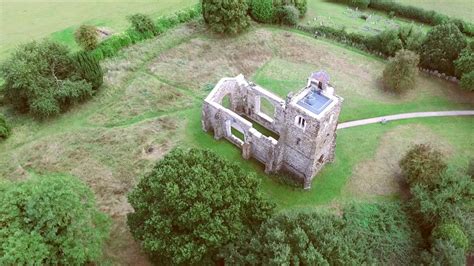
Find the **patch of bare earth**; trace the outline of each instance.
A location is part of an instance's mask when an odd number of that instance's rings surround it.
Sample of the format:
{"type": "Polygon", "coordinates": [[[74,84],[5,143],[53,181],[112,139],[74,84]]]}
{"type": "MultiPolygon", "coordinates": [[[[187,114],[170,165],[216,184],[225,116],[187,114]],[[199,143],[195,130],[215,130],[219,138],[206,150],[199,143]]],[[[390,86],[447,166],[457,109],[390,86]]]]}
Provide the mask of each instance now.
{"type": "Polygon", "coordinates": [[[167,80],[175,82],[181,86],[198,90],[208,83],[215,83],[223,77],[230,76],[235,76],[241,73],[247,76],[251,75],[266,62],[272,58],[272,49],[270,46],[272,37],[268,31],[260,29],[233,38],[219,39],[215,39],[211,37],[205,38],[195,38],[186,43],[180,45],[158,56],[154,62],[150,65],[150,70],[157,75],[167,80]]]}
{"type": "Polygon", "coordinates": [[[416,144],[429,143],[448,157],[454,153],[453,147],[441,137],[432,132],[430,129],[425,126],[414,124],[399,126],[388,132],[382,137],[377,150],[373,158],[359,163],[354,169],[353,174],[349,180],[345,188],[345,192],[353,196],[361,197],[384,196],[397,194],[404,191],[405,187],[400,173],[401,171],[398,165],[399,161],[409,148],[416,144]]]}

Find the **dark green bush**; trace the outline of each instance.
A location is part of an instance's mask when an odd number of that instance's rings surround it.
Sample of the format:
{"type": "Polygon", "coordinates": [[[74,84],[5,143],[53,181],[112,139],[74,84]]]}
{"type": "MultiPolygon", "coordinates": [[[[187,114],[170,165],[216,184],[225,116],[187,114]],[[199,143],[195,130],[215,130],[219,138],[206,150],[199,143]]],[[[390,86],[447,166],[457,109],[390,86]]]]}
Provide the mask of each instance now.
{"type": "Polygon", "coordinates": [[[88,83],[80,78],[78,74],[68,48],[64,45],[45,40],[41,42],[33,42],[20,46],[13,54],[10,58],[1,65],[0,71],[5,81],[3,88],[6,101],[12,104],[15,109],[24,112],[29,112],[35,116],[40,117],[47,117],[52,116],[66,109],[72,104],[79,102],[92,94],[92,86],[88,83]]]}
{"type": "Polygon", "coordinates": [[[266,221],[254,235],[247,236],[241,243],[228,246],[224,249],[221,256],[226,258],[226,263],[240,265],[364,265],[411,265],[418,255],[417,245],[421,239],[399,204],[355,204],[347,206],[343,209],[344,216],[342,217],[320,211],[304,212],[281,213],[266,221]]]}
{"type": "Polygon", "coordinates": [[[464,48],[461,52],[458,59],[454,62],[455,68],[455,73],[458,78],[462,78],[463,75],[474,71],[474,48],[471,46],[474,46],[474,42],[472,42],[472,43],[464,48]]]}
{"type": "Polygon", "coordinates": [[[435,227],[432,234],[432,237],[435,241],[436,239],[445,240],[451,242],[455,247],[467,251],[469,245],[469,241],[462,229],[458,224],[454,223],[443,223],[435,227]]]}
{"type": "Polygon", "coordinates": [[[464,36],[454,24],[443,24],[432,28],[428,33],[421,47],[420,60],[421,58],[421,65],[426,68],[438,70],[449,75],[454,75],[454,62],[458,57],[461,51],[467,45],[466,39],[464,36]]]}
{"type": "Polygon", "coordinates": [[[103,83],[103,73],[102,69],[98,60],[88,52],[82,51],[75,54],[74,59],[76,66],[78,72],[82,79],[86,80],[91,84],[93,89],[98,89],[103,83]]]}
{"type": "Polygon", "coordinates": [[[460,82],[461,89],[462,88],[469,91],[474,91],[474,71],[472,71],[470,72],[462,75],[460,82]]]}
{"type": "Polygon", "coordinates": [[[293,6],[289,5],[287,5],[277,9],[275,13],[275,21],[280,24],[291,26],[297,25],[299,20],[299,12],[297,8],[293,6]]]}
{"type": "Polygon", "coordinates": [[[246,0],[228,0],[224,1],[218,0],[202,0],[202,13],[205,21],[211,30],[220,34],[232,34],[232,35],[240,33],[248,28],[249,24],[249,17],[247,13],[248,8],[246,0]]]}
{"type": "Polygon", "coordinates": [[[133,29],[138,32],[145,35],[150,35],[155,36],[159,33],[155,25],[150,17],[144,14],[139,13],[129,16],[128,19],[132,25],[133,29]]]}
{"type": "Polygon", "coordinates": [[[0,140],[3,140],[7,138],[11,135],[11,128],[8,122],[5,117],[1,114],[0,115],[0,140]]]}
{"type": "Polygon", "coordinates": [[[398,93],[406,90],[410,90],[414,88],[416,83],[416,78],[418,70],[417,66],[419,62],[419,56],[413,52],[408,50],[401,50],[396,53],[395,57],[391,58],[390,59],[383,72],[383,80],[385,88],[394,91],[398,93]]]}
{"type": "Polygon", "coordinates": [[[75,32],[75,42],[85,50],[92,50],[96,48],[98,44],[99,40],[98,41],[99,35],[96,27],[92,25],[81,25],[75,32]]]}
{"type": "Polygon", "coordinates": [[[240,166],[221,158],[211,151],[194,149],[188,150],[177,149],[171,152],[158,162],[151,173],[140,180],[139,185],[129,194],[129,201],[135,211],[129,214],[127,222],[134,238],[140,241],[145,251],[155,258],[162,261],[166,265],[199,263],[206,259],[214,256],[220,248],[234,241],[247,232],[256,229],[271,214],[273,207],[263,196],[260,190],[259,180],[254,176],[244,172],[240,166]]]}
{"type": "Polygon", "coordinates": [[[58,175],[35,177],[27,181],[11,183],[0,183],[0,244],[0,265],[83,265],[97,261],[101,258],[103,245],[108,236],[110,222],[106,215],[100,212],[96,205],[93,193],[84,183],[73,177],[58,175]]]}
{"type": "Polygon", "coordinates": [[[351,4],[352,6],[360,8],[365,9],[367,8],[370,2],[370,0],[351,0],[351,4]]]}
{"type": "Polygon", "coordinates": [[[293,0],[292,3],[297,9],[298,9],[300,18],[302,18],[306,15],[308,7],[307,6],[307,0],[293,0]]]}
{"type": "Polygon", "coordinates": [[[466,265],[466,256],[464,250],[456,247],[449,241],[443,240],[435,240],[429,252],[424,252],[422,255],[422,259],[423,265],[448,265],[453,266],[462,265],[466,265]]]}
{"type": "Polygon", "coordinates": [[[438,180],[447,167],[442,154],[437,150],[426,144],[419,144],[412,147],[404,156],[399,163],[402,173],[406,180],[411,185],[420,184],[432,187],[438,180]]]}
{"type": "Polygon", "coordinates": [[[252,18],[256,21],[264,23],[269,23],[273,22],[275,15],[276,10],[275,9],[273,2],[273,0],[254,0],[252,1],[251,2],[251,10],[252,18]]]}

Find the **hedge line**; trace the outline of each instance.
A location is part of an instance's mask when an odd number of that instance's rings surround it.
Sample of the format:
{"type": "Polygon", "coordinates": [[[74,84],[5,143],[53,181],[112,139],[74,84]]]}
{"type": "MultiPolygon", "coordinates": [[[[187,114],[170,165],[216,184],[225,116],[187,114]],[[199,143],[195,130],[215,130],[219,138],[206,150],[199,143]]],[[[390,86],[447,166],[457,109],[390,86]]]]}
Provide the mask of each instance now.
{"type": "MultiPolygon", "coordinates": [[[[369,8],[386,12],[393,12],[398,16],[414,20],[431,25],[435,26],[440,24],[449,23],[453,23],[459,28],[461,32],[467,35],[467,36],[474,37],[474,24],[457,18],[452,18],[446,15],[439,13],[435,11],[427,10],[421,8],[410,6],[405,5],[388,0],[367,0],[369,8]]],[[[331,1],[349,5],[354,5],[354,0],[333,0],[331,1]]]]}
{"type": "MultiPolygon", "coordinates": [[[[90,53],[98,60],[100,60],[117,55],[118,51],[123,48],[147,39],[155,37],[155,34],[151,32],[139,32],[132,28],[120,34],[114,35],[100,43],[98,47],[90,53]]],[[[184,22],[188,22],[201,15],[201,5],[198,4],[192,7],[178,11],[171,15],[158,18],[154,23],[156,28],[156,35],[161,34],[174,27],[184,22]]]]}

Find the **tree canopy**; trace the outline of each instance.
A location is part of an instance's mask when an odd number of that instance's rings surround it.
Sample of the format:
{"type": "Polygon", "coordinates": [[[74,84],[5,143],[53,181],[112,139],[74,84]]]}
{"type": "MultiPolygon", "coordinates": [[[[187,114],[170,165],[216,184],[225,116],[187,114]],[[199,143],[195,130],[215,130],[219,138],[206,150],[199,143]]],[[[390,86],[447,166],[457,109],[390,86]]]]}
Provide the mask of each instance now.
{"type": "Polygon", "coordinates": [[[99,211],[96,206],[93,194],[87,186],[75,177],[60,175],[38,176],[26,181],[11,183],[0,183],[0,265],[80,265],[96,261],[101,257],[103,243],[108,236],[109,222],[107,216],[99,211]]]}
{"type": "Polygon", "coordinates": [[[242,234],[260,225],[272,212],[273,206],[261,195],[258,178],[243,171],[240,166],[221,158],[211,151],[195,149],[186,150],[175,149],[158,162],[151,173],[142,178],[137,186],[129,195],[129,200],[135,211],[128,215],[128,224],[135,239],[141,242],[144,249],[155,259],[175,264],[184,264],[197,263],[210,258],[214,259],[220,248],[237,240],[242,234]]]}
{"type": "Polygon", "coordinates": [[[237,34],[248,28],[250,19],[247,14],[248,10],[248,5],[247,0],[228,0],[224,1],[218,0],[202,0],[202,11],[205,22],[206,22],[212,31],[221,34],[237,34]]]}

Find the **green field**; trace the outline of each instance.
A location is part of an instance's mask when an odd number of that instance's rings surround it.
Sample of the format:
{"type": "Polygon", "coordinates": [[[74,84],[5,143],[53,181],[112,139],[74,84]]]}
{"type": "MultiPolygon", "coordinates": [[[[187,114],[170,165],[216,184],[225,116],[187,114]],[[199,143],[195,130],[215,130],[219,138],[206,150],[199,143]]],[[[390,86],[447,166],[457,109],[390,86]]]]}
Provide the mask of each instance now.
{"type": "Polygon", "coordinates": [[[114,263],[125,264],[145,263],[146,259],[132,239],[125,226],[126,214],[131,211],[126,195],[142,175],[148,172],[163,155],[176,146],[209,148],[261,177],[265,193],[277,203],[279,209],[306,208],[349,201],[362,198],[373,199],[394,199],[399,193],[397,160],[412,143],[431,142],[441,149],[454,164],[465,168],[471,155],[474,142],[472,135],[473,118],[435,118],[404,121],[339,130],[335,162],[327,167],[314,179],[312,190],[306,191],[285,185],[264,174],[262,165],[254,161],[243,161],[239,149],[226,141],[218,141],[201,130],[200,118],[202,101],[212,87],[220,78],[243,73],[252,80],[283,97],[290,91],[301,89],[311,71],[325,69],[330,73],[336,92],[345,99],[340,120],[344,121],[409,111],[424,111],[474,108],[474,96],[444,82],[424,75],[419,76],[417,90],[398,96],[382,91],[379,81],[384,61],[330,42],[314,39],[303,34],[265,27],[255,27],[247,33],[233,38],[223,38],[208,34],[202,24],[195,22],[171,31],[155,39],[127,48],[117,56],[104,62],[106,84],[95,98],[49,121],[39,122],[28,117],[16,114],[6,106],[0,107],[13,124],[13,136],[0,144],[0,176],[12,180],[28,178],[31,173],[60,172],[72,174],[84,180],[94,191],[101,209],[111,215],[114,221],[111,238],[106,249],[107,258],[114,263]]]}
{"type": "Polygon", "coordinates": [[[428,31],[429,26],[404,19],[395,17],[391,19],[385,13],[370,9],[366,10],[356,10],[346,5],[336,3],[325,0],[308,0],[308,12],[303,20],[303,24],[308,25],[313,25],[317,26],[322,25],[338,28],[344,28],[349,32],[354,32],[369,35],[374,35],[388,29],[395,29],[401,26],[408,25],[414,25],[424,31],[428,31]],[[370,17],[366,20],[361,18],[361,14],[370,17]]]}
{"type": "Polygon", "coordinates": [[[404,4],[419,7],[428,10],[433,10],[446,15],[465,19],[474,23],[474,3],[470,0],[397,0],[395,1],[404,4]]]}
{"type": "Polygon", "coordinates": [[[52,36],[56,40],[64,41],[70,45],[74,45],[73,38],[73,30],[83,23],[88,23],[109,28],[114,32],[120,32],[124,30],[128,27],[126,16],[139,12],[156,16],[165,15],[197,3],[197,0],[142,0],[134,1],[100,0],[96,1],[82,0],[43,1],[39,0],[20,0],[16,1],[6,0],[1,0],[0,5],[0,60],[4,59],[7,54],[17,45],[23,43],[36,39],[52,36]]]}

